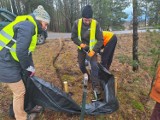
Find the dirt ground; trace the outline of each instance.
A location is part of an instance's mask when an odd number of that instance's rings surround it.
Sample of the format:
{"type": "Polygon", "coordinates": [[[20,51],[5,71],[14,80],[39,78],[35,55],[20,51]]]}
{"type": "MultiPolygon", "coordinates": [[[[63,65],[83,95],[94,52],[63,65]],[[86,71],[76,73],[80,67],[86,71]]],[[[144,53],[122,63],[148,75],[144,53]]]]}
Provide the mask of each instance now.
{"type": "MultiPolygon", "coordinates": [[[[121,35],[117,35],[118,41],[115,52],[114,57],[110,71],[117,78],[118,82],[117,98],[120,106],[118,110],[111,114],[102,115],[94,116],[85,116],[85,120],[149,120],[150,115],[154,105],[154,101],[148,98],[149,88],[150,90],[150,85],[152,77],[148,70],[143,68],[150,67],[152,62],[151,58],[144,55],[145,53],[149,52],[147,48],[149,46],[148,39],[149,35],[144,33],[141,34],[139,34],[139,54],[140,52],[139,59],[142,65],[139,67],[139,71],[135,72],[132,71],[132,67],[131,63],[132,59],[132,34],[121,35]]],[[[37,48],[33,55],[36,71],[36,76],[37,76],[49,82],[62,89],[63,89],[63,81],[68,81],[69,87],[69,91],[73,94],[72,97],[78,104],[81,104],[82,96],[82,74],[79,69],[77,61],[77,48],[75,44],[69,39],[55,39],[53,40],[47,40],[45,44],[37,46],[37,48]]],[[[9,105],[11,102],[12,96],[10,91],[7,87],[0,83],[0,120],[10,120],[8,113],[9,105]]],[[[38,115],[37,120],[79,120],[80,115],[70,115],[66,113],[57,112],[46,109],[44,112],[38,115]]],[[[90,84],[88,88],[87,99],[87,103],[90,103],[93,96],[90,84]]]]}

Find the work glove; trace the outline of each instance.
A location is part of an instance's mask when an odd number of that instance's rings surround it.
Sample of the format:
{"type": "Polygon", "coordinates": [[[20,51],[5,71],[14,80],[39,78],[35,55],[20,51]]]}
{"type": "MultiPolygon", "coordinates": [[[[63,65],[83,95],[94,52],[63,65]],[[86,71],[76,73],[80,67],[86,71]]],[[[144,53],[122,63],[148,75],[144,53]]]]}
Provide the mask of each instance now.
{"type": "Polygon", "coordinates": [[[89,46],[85,44],[81,43],[83,44],[80,44],[80,46],[84,51],[88,52],[89,50],[89,46]]]}
{"type": "Polygon", "coordinates": [[[34,76],[35,72],[35,68],[33,66],[29,66],[26,70],[28,71],[30,77],[34,76]]]}
{"type": "Polygon", "coordinates": [[[80,43],[80,46],[82,49],[86,47],[87,45],[82,43],[81,45],[80,43]]]}
{"type": "Polygon", "coordinates": [[[95,53],[93,50],[90,50],[90,52],[88,54],[89,57],[93,57],[95,53]]]}

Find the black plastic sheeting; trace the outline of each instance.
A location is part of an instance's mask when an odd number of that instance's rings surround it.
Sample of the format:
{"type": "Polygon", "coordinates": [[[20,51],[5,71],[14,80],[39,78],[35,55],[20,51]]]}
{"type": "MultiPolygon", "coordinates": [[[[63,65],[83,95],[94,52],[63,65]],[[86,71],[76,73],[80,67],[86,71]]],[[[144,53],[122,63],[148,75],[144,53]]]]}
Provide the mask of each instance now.
{"type": "MultiPolygon", "coordinates": [[[[46,81],[34,76],[35,77],[27,78],[29,77],[24,77],[23,79],[26,89],[25,99],[25,103],[24,107],[26,112],[30,113],[31,109],[37,105],[39,105],[45,108],[47,108],[51,110],[62,112],[66,112],[72,114],[80,114],[81,112],[81,106],[76,103],[69,95],[62,90],[50,83],[46,81]]],[[[108,114],[112,113],[118,109],[119,108],[119,104],[117,99],[115,96],[115,90],[114,81],[115,83],[114,77],[112,74],[108,74],[105,70],[100,64],[99,66],[99,79],[101,80],[101,84],[104,91],[104,97],[102,101],[98,101],[90,103],[85,105],[85,114],[94,115],[104,114],[108,114]]],[[[14,116],[13,109],[11,105],[10,110],[10,116],[14,116]]]]}
{"type": "Polygon", "coordinates": [[[93,115],[104,114],[109,114],[115,111],[119,108],[119,104],[117,99],[115,95],[115,80],[113,75],[106,72],[105,68],[104,68],[99,64],[98,63],[99,67],[99,79],[101,80],[101,84],[104,91],[104,95],[102,96],[104,96],[103,101],[98,101],[88,104],[86,104],[86,113],[89,114],[93,115]]]}
{"type": "MultiPolygon", "coordinates": [[[[62,90],[50,83],[37,77],[27,78],[25,85],[26,85],[27,92],[25,100],[25,110],[28,111],[36,105],[39,105],[52,110],[61,112],[65,112],[73,114],[79,114],[81,111],[81,107],[66,93],[62,90]]],[[[99,69],[99,74],[101,82],[104,92],[104,97],[103,101],[98,101],[87,104],[86,105],[85,113],[88,114],[92,115],[105,114],[109,114],[117,110],[119,107],[118,101],[116,97],[115,96],[115,90],[114,81],[115,83],[114,77],[112,74],[108,74],[103,68],[104,67],[99,66],[100,70],[99,69]]]]}
{"type": "Polygon", "coordinates": [[[37,77],[31,77],[33,78],[28,78],[27,82],[29,82],[29,92],[27,96],[26,95],[26,99],[28,99],[28,101],[25,101],[25,102],[26,109],[28,106],[28,111],[34,107],[35,105],[39,105],[52,110],[56,111],[72,113],[80,113],[80,107],[70,96],[60,89],[52,84],[41,79],[37,77]]]}

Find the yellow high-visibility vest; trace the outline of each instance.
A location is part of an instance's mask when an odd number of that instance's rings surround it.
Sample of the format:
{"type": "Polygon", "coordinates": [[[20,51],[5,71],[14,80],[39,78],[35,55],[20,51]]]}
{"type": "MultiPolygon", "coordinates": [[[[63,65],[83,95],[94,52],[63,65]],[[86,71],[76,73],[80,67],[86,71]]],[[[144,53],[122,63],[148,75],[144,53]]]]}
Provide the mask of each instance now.
{"type": "MultiPolygon", "coordinates": [[[[96,38],[95,40],[96,25],[96,20],[92,19],[90,27],[90,36],[89,49],[92,50],[97,42],[96,38]]],[[[78,37],[81,42],[81,34],[82,22],[82,18],[78,20],[78,37]]],[[[80,48],[82,47],[78,46],[79,49],[82,49],[80,48]]]]}
{"type": "Polygon", "coordinates": [[[14,35],[14,31],[13,29],[14,25],[15,25],[20,22],[27,20],[28,20],[34,24],[35,28],[35,33],[32,37],[32,39],[28,50],[30,51],[28,52],[33,52],[35,50],[37,42],[38,29],[37,24],[33,17],[30,15],[25,15],[21,16],[17,16],[15,20],[9,24],[0,31],[0,51],[4,48],[10,49],[9,50],[11,54],[14,59],[15,60],[19,62],[19,60],[17,56],[16,49],[16,42],[17,42],[14,38],[13,40],[14,35]],[[15,42],[14,43],[11,47],[8,47],[7,44],[11,41],[15,42]]]}

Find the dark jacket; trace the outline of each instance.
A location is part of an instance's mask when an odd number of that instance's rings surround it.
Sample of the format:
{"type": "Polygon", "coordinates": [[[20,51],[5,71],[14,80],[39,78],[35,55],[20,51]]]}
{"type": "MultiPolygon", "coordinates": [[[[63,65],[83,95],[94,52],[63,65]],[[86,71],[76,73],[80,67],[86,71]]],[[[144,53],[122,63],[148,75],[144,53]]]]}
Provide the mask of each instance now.
{"type": "Polygon", "coordinates": [[[17,46],[16,50],[17,56],[19,60],[19,62],[15,61],[12,57],[8,49],[4,48],[1,52],[0,50],[0,82],[11,83],[16,82],[20,80],[21,80],[21,72],[22,70],[26,70],[29,66],[34,66],[33,64],[32,57],[32,53],[28,54],[28,49],[30,45],[32,38],[32,37],[35,33],[35,26],[29,21],[27,20],[16,24],[14,27],[14,31],[15,33],[14,38],[17,42],[16,41],[17,46]]]}
{"type": "MultiPolygon", "coordinates": [[[[83,43],[89,45],[90,37],[90,26],[86,26],[82,21],[81,37],[82,41],[81,42],[78,38],[78,20],[76,20],[73,25],[72,30],[71,38],[74,43],[79,46],[82,42],[83,43]]],[[[102,30],[98,22],[97,21],[96,29],[96,33],[95,37],[97,40],[97,42],[93,49],[95,52],[98,52],[103,44],[103,41],[102,30]]]]}

